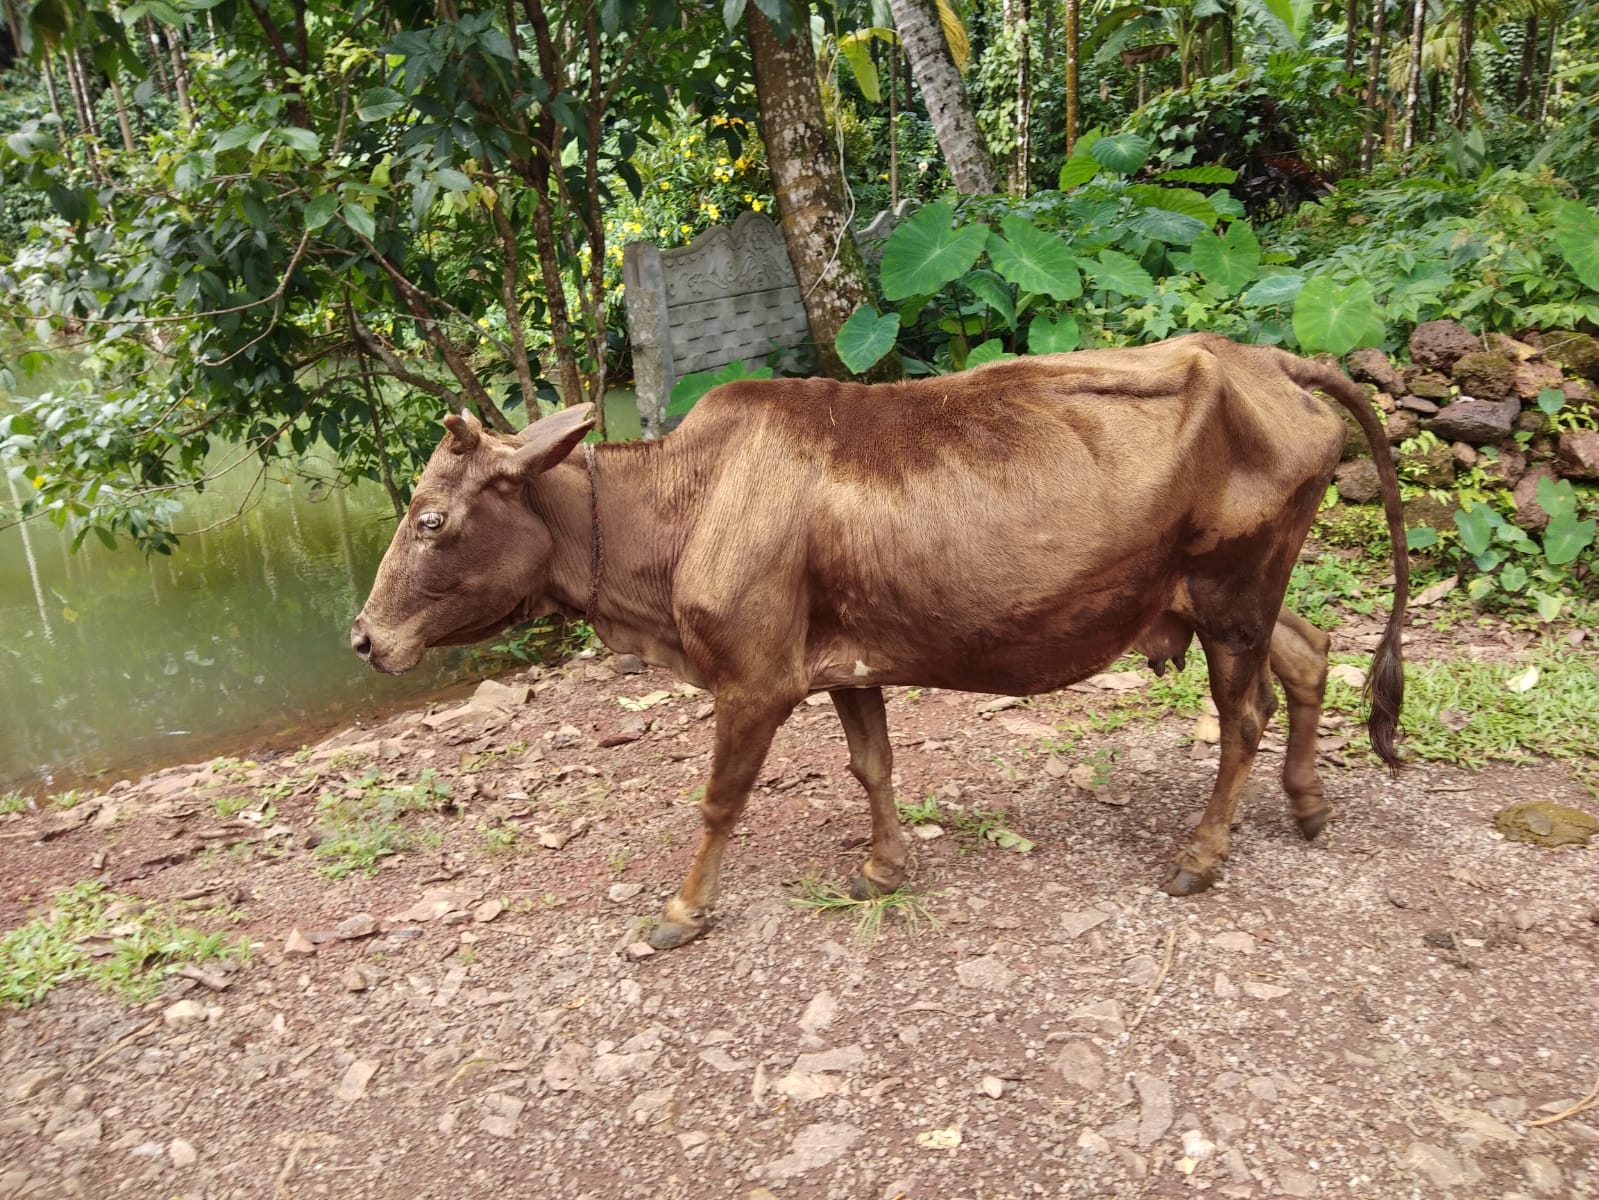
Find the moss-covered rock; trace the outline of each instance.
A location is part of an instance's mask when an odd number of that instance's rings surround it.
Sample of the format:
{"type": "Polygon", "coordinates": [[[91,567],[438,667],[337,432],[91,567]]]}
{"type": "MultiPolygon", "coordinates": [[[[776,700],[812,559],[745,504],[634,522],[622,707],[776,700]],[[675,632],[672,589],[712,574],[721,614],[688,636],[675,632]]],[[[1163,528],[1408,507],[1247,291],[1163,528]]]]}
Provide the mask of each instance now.
{"type": "Polygon", "coordinates": [[[1429,488],[1444,488],[1453,486],[1456,472],[1456,462],[1451,444],[1445,442],[1436,442],[1422,450],[1405,454],[1401,458],[1401,471],[1413,482],[1429,488]]]}
{"type": "Polygon", "coordinates": [[[1494,815],[1494,827],[1508,840],[1525,842],[1548,848],[1564,846],[1588,846],[1590,838],[1599,833],[1599,818],[1585,812],[1547,801],[1531,801],[1510,805],[1494,815]]]}
{"type": "Polygon", "coordinates": [[[1505,400],[1517,396],[1515,363],[1499,355],[1475,350],[1459,358],[1452,367],[1451,377],[1462,393],[1481,400],[1505,400]]]}
{"type": "Polygon", "coordinates": [[[1411,395],[1432,401],[1446,403],[1452,399],[1454,394],[1450,382],[1444,375],[1428,371],[1413,372],[1408,375],[1408,388],[1411,395]]]}
{"type": "Polygon", "coordinates": [[[1569,331],[1549,332],[1545,335],[1543,349],[1545,357],[1559,363],[1574,373],[1599,383],[1599,340],[1587,334],[1569,331]]]}

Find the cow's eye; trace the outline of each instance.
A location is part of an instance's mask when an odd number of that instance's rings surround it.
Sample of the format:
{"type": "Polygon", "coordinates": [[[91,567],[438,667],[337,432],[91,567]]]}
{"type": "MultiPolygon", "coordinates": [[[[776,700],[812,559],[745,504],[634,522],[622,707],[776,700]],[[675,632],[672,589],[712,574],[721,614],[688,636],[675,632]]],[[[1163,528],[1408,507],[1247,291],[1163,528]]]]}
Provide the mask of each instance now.
{"type": "Polygon", "coordinates": [[[442,527],[446,519],[442,512],[434,511],[425,511],[417,517],[417,524],[426,531],[436,531],[442,527]]]}

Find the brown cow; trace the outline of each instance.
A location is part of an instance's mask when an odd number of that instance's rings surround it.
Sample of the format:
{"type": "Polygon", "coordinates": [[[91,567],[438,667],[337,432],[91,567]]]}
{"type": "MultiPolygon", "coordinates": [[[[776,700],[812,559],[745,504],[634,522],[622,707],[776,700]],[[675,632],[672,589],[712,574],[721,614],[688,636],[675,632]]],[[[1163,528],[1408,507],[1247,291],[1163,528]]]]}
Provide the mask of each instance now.
{"type": "Polygon", "coordinates": [[[405,672],[429,646],[473,642],[542,613],[587,614],[606,645],[665,666],[717,696],[715,746],[698,855],[650,941],[659,949],[680,945],[708,928],[724,847],[778,728],[806,694],[828,689],[848,737],[851,769],[870,797],[873,846],[854,890],[863,896],[895,889],[906,879],[907,849],[894,806],[882,686],[917,685],[1015,695],[1045,693],[1092,675],[1134,646],[1160,670],[1199,638],[1222,731],[1219,775],[1200,823],[1163,884],[1170,894],[1197,894],[1217,879],[1234,810],[1281,680],[1290,707],[1284,786],[1303,836],[1316,837],[1329,813],[1314,766],[1329,639],[1281,605],[1291,570],[1340,454],[1346,427],[1309,389],[1323,390],[1351,412],[1375,450],[1393,549],[1395,602],[1371,672],[1371,742],[1390,766],[1403,685],[1399,643],[1409,582],[1403,522],[1389,444],[1364,392],[1332,368],[1211,335],[1192,335],[1156,345],[1019,359],[947,377],[875,386],[812,379],[730,383],[706,395],[677,431],[657,443],[575,448],[594,422],[588,405],[540,419],[515,438],[490,433],[468,414],[450,417],[352,631],[353,650],[381,671],[405,672]]]}

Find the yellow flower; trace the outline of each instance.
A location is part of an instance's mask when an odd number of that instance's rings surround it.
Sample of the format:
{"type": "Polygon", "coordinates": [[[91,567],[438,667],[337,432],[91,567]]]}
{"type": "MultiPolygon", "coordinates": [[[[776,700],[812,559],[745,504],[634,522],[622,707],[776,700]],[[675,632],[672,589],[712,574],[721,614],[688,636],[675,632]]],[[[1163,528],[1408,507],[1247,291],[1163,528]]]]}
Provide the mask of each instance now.
{"type": "Polygon", "coordinates": [[[752,211],[759,212],[763,211],[764,205],[760,199],[757,199],[752,202],[752,211]]]}
{"type": "Polygon", "coordinates": [[[666,191],[670,190],[670,182],[665,180],[661,180],[659,186],[662,191],[666,191]]]}
{"type": "Polygon", "coordinates": [[[680,224],[680,232],[684,234],[688,234],[692,232],[692,225],[685,223],[680,224]]]}

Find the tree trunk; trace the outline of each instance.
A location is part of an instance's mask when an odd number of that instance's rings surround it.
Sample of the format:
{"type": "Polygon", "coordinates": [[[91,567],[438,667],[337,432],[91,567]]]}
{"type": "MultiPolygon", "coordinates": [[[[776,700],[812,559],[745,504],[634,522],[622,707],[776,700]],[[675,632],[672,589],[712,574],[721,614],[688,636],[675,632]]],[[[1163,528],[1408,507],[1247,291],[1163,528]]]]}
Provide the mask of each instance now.
{"type": "Polygon", "coordinates": [[[889,118],[888,139],[889,155],[890,209],[897,208],[899,200],[899,167],[897,130],[898,114],[898,90],[899,50],[897,45],[891,45],[888,50],[888,69],[886,75],[889,118]]]}
{"type": "Polygon", "coordinates": [[[1233,10],[1229,6],[1221,13],[1221,25],[1223,41],[1224,69],[1227,73],[1231,73],[1235,68],[1235,32],[1233,10]]]}
{"type": "MultiPolygon", "coordinates": [[[[871,299],[863,264],[850,229],[843,182],[829,136],[816,77],[816,63],[807,23],[782,43],[760,10],[751,4],[746,10],[760,121],[788,255],[795,272],[821,371],[835,379],[851,378],[834,345],[840,327],[857,308],[871,299]]],[[[898,358],[889,355],[867,377],[882,378],[898,373],[898,358]]]]}
{"type": "MultiPolygon", "coordinates": [[[[1357,0],[1346,0],[1345,9],[1346,32],[1344,58],[1344,68],[1346,77],[1353,75],[1356,55],[1356,48],[1359,37],[1358,9],[1357,0]]],[[[1379,4],[1383,1],[1377,0],[1379,4]]]]}
{"type": "Polygon", "coordinates": [[[120,132],[125,150],[131,155],[135,153],[136,149],[127,110],[124,94],[114,70],[108,76],[113,97],[120,132]]]}
{"type": "Polygon", "coordinates": [[[58,122],[58,126],[61,136],[61,146],[63,155],[68,163],[75,162],[73,151],[74,139],[67,136],[67,127],[60,101],[54,73],[49,56],[45,55],[42,59],[44,76],[51,109],[58,122]]]}
{"type": "Polygon", "coordinates": [[[957,190],[967,194],[990,194],[998,191],[997,176],[966,96],[961,78],[950,55],[932,0],[890,0],[890,6],[916,81],[919,86],[957,190]]]}
{"type": "Polygon", "coordinates": [[[1369,128],[1362,145],[1362,168],[1369,171],[1374,163],[1377,145],[1381,138],[1382,118],[1380,104],[1385,3],[1381,0],[1377,0],[1373,5],[1372,28],[1368,69],[1369,73],[1366,100],[1367,106],[1371,111],[1368,115],[1369,128]]]}
{"type": "Polygon", "coordinates": [[[1026,197],[1030,190],[1030,114],[1031,99],[1030,56],[1030,30],[1028,26],[1031,10],[1029,0],[1018,0],[1019,18],[1022,23],[1018,49],[1019,55],[1017,86],[1017,114],[1018,128],[1015,171],[1017,184],[1016,195],[1026,197]]]}
{"type": "Polygon", "coordinates": [[[1453,110],[1453,120],[1457,129],[1464,129],[1467,122],[1471,89],[1470,82],[1470,69],[1476,11],[1476,0],[1463,0],[1460,12],[1460,31],[1456,64],[1453,110]]]}
{"type": "Polygon", "coordinates": [[[1539,54],[1539,18],[1534,13],[1525,19],[1522,53],[1515,94],[1516,114],[1526,117],[1535,90],[1536,70],[1539,54]]]}
{"type": "Polygon", "coordinates": [[[1541,97],[1538,110],[1537,123],[1540,130],[1546,122],[1554,75],[1558,44],[1559,20],[1551,19],[1542,79],[1541,97]]]}
{"type": "Polygon", "coordinates": [[[1080,39],[1079,0],[1065,0],[1064,31],[1065,66],[1065,147],[1068,158],[1072,154],[1080,129],[1080,92],[1079,59],[1080,39]]]}
{"type": "Polygon", "coordinates": [[[1427,0],[1414,0],[1409,65],[1406,94],[1406,123],[1402,149],[1408,154],[1417,142],[1420,129],[1420,89],[1427,0]]]}

